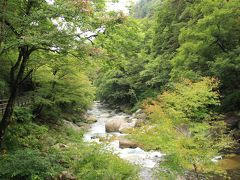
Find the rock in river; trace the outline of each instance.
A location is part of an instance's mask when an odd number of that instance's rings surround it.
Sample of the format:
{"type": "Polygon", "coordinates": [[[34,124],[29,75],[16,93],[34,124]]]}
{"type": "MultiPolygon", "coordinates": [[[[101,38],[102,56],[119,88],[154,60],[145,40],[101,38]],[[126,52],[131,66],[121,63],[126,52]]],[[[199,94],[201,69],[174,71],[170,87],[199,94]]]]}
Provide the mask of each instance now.
{"type": "Polygon", "coordinates": [[[124,138],[120,138],[119,141],[119,147],[123,149],[124,148],[137,148],[138,146],[136,142],[135,144],[135,142],[124,138]]]}
{"type": "Polygon", "coordinates": [[[123,119],[113,119],[108,121],[107,121],[105,125],[106,131],[107,132],[119,132],[119,129],[121,125],[126,123],[127,122],[123,119]]]}

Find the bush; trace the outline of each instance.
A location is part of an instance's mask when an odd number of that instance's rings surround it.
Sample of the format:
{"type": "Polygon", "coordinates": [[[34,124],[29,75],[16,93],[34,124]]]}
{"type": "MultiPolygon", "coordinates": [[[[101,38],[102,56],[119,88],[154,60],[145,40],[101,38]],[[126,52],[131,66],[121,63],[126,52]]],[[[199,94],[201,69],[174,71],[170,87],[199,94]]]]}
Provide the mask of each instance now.
{"type": "Polygon", "coordinates": [[[4,158],[0,158],[0,179],[46,179],[50,177],[57,177],[62,171],[66,171],[72,174],[79,179],[136,179],[137,174],[137,170],[134,166],[107,151],[98,145],[87,145],[82,140],[83,132],[75,131],[71,129],[59,126],[52,129],[47,128],[49,127],[38,125],[32,122],[23,124],[21,123],[14,123],[8,131],[7,134],[5,143],[7,148],[5,150],[6,154],[0,155],[4,158]]]}
{"type": "Polygon", "coordinates": [[[20,180],[24,179],[26,180],[39,179],[44,179],[55,176],[58,172],[59,173],[62,168],[56,163],[55,158],[54,156],[50,155],[43,155],[39,150],[27,149],[21,149],[23,150],[18,150],[11,153],[11,154],[4,154],[0,160],[0,175],[1,179],[13,179],[20,180]]]}
{"type": "Polygon", "coordinates": [[[204,120],[211,119],[213,114],[213,110],[219,103],[219,95],[217,91],[214,90],[218,87],[218,82],[213,79],[203,78],[203,80],[194,83],[189,80],[184,80],[180,83],[173,84],[172,90],[163,92],[157,99],[158,103],[162,106],[164,111],[174,118],[174,116],[181,116],[180,118],[185,120],[190,121],[200,122],[204,120]]]}
{"type": "Polygon", "coordinates": [[[35,108],[34,113],[46,121],[51,121],[55,122],[60,120],[62,113],[74,114],[72,113],[82,113],[86,111],[91,105],[94,99],[95,95],[95,89],[83,69],[79,64],[79,62],[73,59],[67,59],[68,63],[61,66],[61,68],[57,67],[58,70],[55,72],[56,68],[54,64],[45,65],[38,69],[38,70],[34,75],[37,84],[34,96],[34,106],[35,108]]]}
{"type": "Polygon", "coordinates": [[[221,150],[232,147],[234,145],[231,135],[226,133],[227,129],[225,123],[218,118],[222,117],[209,110],[211,109],[219,103],[219,96],[216,90],[217,84],[214,80],[205,77],[203,80],[196,83],[186,80],[180,83],[173,84],[172,91],[167,91],[163,93],[154,101],[145,105],[146,111],[149,115],[151,122],[137,129],[132,132],[132,138],[138,141],[147,149],[155,149],[160,150],[167,154],[166,161],[162,162],[161,167],[165,170],[162,172],[168,172],[164,175],[176,175],[187,170],[193,171],[198,177],[199,173],[215,171],[213,172],[223,173],[220,167],[217,166],[210,160],[219,154],[221,150]]]}
{"type": "Polygon", "coordinates": [[[48,132],[48,128],[44,126],[40,126],[34,123],[30,122],[29,123],[23,124],[15,123],[10,126],[12,127],[8,129],[5,140],[5,143],[8,149],[13,149],[21,147],[26,147],[39,148],[43,147],[43,146],[42,142],[46,140],[47,132],[48,132]]]}
{"type": "Polygon", "coordinates": [[[138,173],[136,168],[132,165],[126,162],[115,155],[114,155],[109,152],[104,152],[101,149],[92,147],[89,151],[84,152],[84,153],[81,159],[76,163],[76,167],[75,168],[77,171],[77,176],[81,179],[89,180],[96,179],[137,179],[138,177],[138,173]]]}
{"type": "Polygon", "coordinates": [[[13,119],[17,121],[18,122],[24,123],[29,122],[33,119],[33,117],[31,109],[27,107],[18,107],[18,106],[14,108],[14,110],[13,119]]]}

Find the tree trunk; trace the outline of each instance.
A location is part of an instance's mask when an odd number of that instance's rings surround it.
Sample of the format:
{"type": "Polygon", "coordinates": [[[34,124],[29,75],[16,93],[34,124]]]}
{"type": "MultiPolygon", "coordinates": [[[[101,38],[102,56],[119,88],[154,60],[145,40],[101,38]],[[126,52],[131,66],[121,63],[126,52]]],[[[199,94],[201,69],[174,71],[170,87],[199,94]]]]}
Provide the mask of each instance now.
{"type": "Polygon", "coordinates": [[[5,110],[2,120],[0,123],[0,145],[2,145],[3,140],[6,130],[10,123],[12,118],[14,106],[14,104],[16,100],[19,88],[19,86],[23,79],[25,68],[31,52],[33,51],[31,50],[29,50],[27,46],[23,47],[20,47],[19,50],[19,55],[18,59],[16,63],[12,68],[10,73],[11,79],[10,97],[9,97],[6,109],[5,110]],[[19,70],[16,77],[15,76],[16,73],[18,69],[20,69],[19,70]]]}
{"type": "Polygon", "coordinates": [[[5,110],[2,120],[0,123],[0,145],[2,145],[3,139],[4,136],[7,128],[10,123],[13,112],[14,105],[17,95],[17,89],[13,91],[12,91],[9,98],[6,109],[5,110]]]}

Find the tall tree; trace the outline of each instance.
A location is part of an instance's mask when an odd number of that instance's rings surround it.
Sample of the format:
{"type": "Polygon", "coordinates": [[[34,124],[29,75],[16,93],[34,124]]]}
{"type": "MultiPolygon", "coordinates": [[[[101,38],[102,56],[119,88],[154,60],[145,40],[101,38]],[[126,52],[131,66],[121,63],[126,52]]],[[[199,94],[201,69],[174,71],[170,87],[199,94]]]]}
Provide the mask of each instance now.
{"type": "Polygon", "coordinates": [[[177,79],[181,77],[196,79],[202,76],[213,76],[219,78],[221,82],[220,90],[223,96],[224,110],[237,110],[240,106],[240,92],[239,79],[240,75],[239,60],[240,27],[239,16],[240,13],[239,8],[239,1],[218,1],[204,0],[194,5],[191,9],[190,14],[192,18],[185,27],[181,29],[181,33],[179,35],[179,40],[180,46],[176,55],[173,60],[173,69],[171,73],[173,79],[177,79]]]}
{"type": "Polygon", "coordinates": [[[4,38],[0,52],[0,54],[5,54],[10,52],[15,54],[16,60],[12,59],[11,61],[12,65],[11,69],[9,73],[10,79],[10,93],[6,109],[0,124],[0,144],[2,141],[6,130],[11,121],[11,118],[13,113],[14,103],[18,95],[18,92],[21,85],[29,76],[33,71],[33,69],[26,71],[29,63],[32,59],[32,55],[37,51],[45,51],[45,53],[58,53],[66,55],[73,49],[76,51],[81,52],[83,45],[86,41],[86,36],[81,36],[80,32],[89,31],[94,31],[94,28],[97,28],[98,24],[93,24],[92,21],[100,8],[101,10],[104,1],[94,1],[94,4],[87,1],[82,1],[60,0],[56,1],[52,4],[47,3],[45,0],[29,0],[17,1],[13,0],[4,4],[4,11],[1,11],[0,16],[1,25],[5,27],[4,38]]]}

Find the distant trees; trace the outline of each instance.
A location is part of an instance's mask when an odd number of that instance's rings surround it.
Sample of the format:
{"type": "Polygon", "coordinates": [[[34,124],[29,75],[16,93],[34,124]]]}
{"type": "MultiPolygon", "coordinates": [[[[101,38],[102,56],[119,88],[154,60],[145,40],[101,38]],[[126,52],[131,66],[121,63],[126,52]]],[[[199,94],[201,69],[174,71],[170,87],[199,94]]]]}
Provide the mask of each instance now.
{"type": "Polygon", "coordinates": [[[223,96],[222,101],[222,109],[226,111],[232,111],[240,108],[240,96],[239,92],[240,88],[239,83],[240,70],[239,65],[239,55],[240,33],[239,29],[240,25],[239,18],[239,3],[236,1],[215,1],[205,0],[191,6],[191,11],[189,8],[185,10],[185,14],[188,13],[191,18],[184,27],[180,31],[179,39],[180,47],[178,48],[176,56],[172,59],[173,69],[171,73],[173,79],[181,77],[186,77],[192,79],[196,79],[202,76],[211,76],[219,78],[221,83],[220,90],[223,96]]]}
{"type": "Polygon", "coordinates": [[[134,13],[134,17],[138,18],[142,18],[146,17],[151,16],[154,14],[154,10],[156,10],[161,3],[161,0],[140,0],[135,6],[134,13]]]}
{"type": "Polygon", "coordinates": [[[97,87],[98,96],[102,100],[106,101],[111,104],[127,104],[131,105],[135,104],[138,100],[139,93],[144,91],[145,85],[141,82],[140,73],[147,59],[145,59],[149,50],[148,43],[149,45],[149,40],[145,35],[143,31],[144,26],[140,24],[137,20],[135,20],[130,17],[125,17],[122,23],[118,23],[111,28],[112,29],[107,29],[105,33],[99,36],[96,43],[102,48],[105,55],[101,61],[101,65],[98,72],[98,76],[95,82],[97,87]]]}
{"type": "MultiPolygon", "coordinates": [[[[129,96],[134,94],[134,98],[127,98],[124,96],[118,98],[119,102],[124,99],[125,103],[136,103],[139,98],[145,94],[154,95],[156,91],[162,91],[169,83],[177,81],[182,78],[186,78],[197,81],[202,77],[207,76],[218,78],[220,81],[220,90],[222,97],[221,101],[222,103],[221,110],[226,111],[233,111],[239,109],[240,98],[239,97],[239,77],[240,70],[239,65],[239,43],[240,39],[239,24],[239,6],[237,1],[218,1],[214,2],[210,0],[200,1],[168,0],[161,3],[155,11],[157,14],[156,18],[151,17],[147,19],[147,24],[144,20],[140,20],[143,25],[137,30],[133,28],[135,24],[127,19],[120,25],[118,30],[114,30],[106,38],[102,44],[109,42],[114,49],[116,55],[118,52],[118,63],[125,62],[120,66],[121,75],[115,77],[115,83],[120,85],[114,90],[116,95],[111,94],[111,87],[107,93],[102,92],[103,96],[107,94],[112,99],[125,93],[129,96]],[[135,67],[134,70],[137,75],[133,81],[129,80],[132,75],[131,71],[128,66],[135,67]],[[129,24],[132,28],[124,29],[125,22],[129,24]],[[116,92],[122,88],[125,92],[116,92]],[[129,89],[135,93],[130,93],[129,89]],[[133,33],[133,36],[127,37],[133,33]],[[142,47],[141,50],[136,47],[142,47]],[[136,44],[137,40],[140,44],[136,44]],[[121,42],[129,42],[127,43],[119,43],[121,42]],[[128,81],[130,83],[123,84],[128,81]],[[118,80],[122,82],[117,83],[118,80]],[[135,54],[130,53],[135,52],[135,54]]],[[[149,5],[153,1],[140,1],[137,7],[141,4],[149,5]]],[[[109,52],[114,50],[112,49],[103,47],[109,52]]],[[[115,60],[108,59],[112,62],[117,62],[115,60]]],[[[101,86],[106,87],[103,82],[101,86]]],[[[107,79],[112,79],[109,75],[107,79]]],[[[116,67],[113,63],[112,67],[116,67]]]]}

